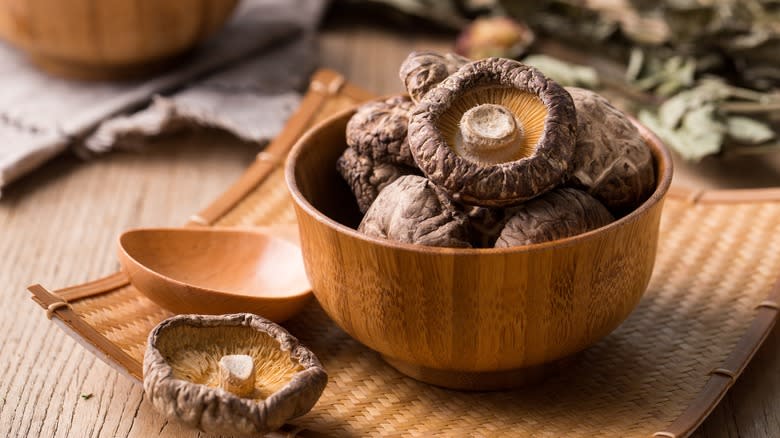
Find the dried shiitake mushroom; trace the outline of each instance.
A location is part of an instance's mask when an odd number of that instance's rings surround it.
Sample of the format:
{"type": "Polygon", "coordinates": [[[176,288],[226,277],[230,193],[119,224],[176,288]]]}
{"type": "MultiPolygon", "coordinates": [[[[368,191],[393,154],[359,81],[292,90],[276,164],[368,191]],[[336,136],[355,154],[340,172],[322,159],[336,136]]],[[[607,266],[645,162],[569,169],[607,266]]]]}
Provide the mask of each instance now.
{"type": "Polygon", "coordinates": [[[466,216],[436,187],[427,178],[411,175],[401,177],[384,188],[364,216],[357,230],[368,235],[408,243],[412,243],[429,246],[450,247],[470,247],[468,232],[468,222],[466,216]]]}
{"type": "Polygon", "coordinates": [[[375,162],[368,156],[358,154],[353,148],[348,147],[337,161],[337,170],[350,187],[356,199],[361,213],[365,213],[369,208],[379,193],[389,184],[403,175],[418,174],[419,170],[406,166],[389,163],[375,162]]]}
{"type": "Polygon", "coordinates": [[[571,188],[560,188],[549,192],[518,207],[517,211],[507,222],[495,244],[495,248],[500,248],[525,245],[555,240],[579,234],[606,225],[614,220],[609,211],[597,200],[583,191],[571,188]]]}
{"type": "Polygon", "coordinates": [[[506,223],[514,214],[519,207],[498,208],[494,208],[474,206],[464,206],[466,215],[469,223],[469,233],[472,245],[476,247],[485,248],[493,247],[496,241],[503,229],[506,223]]]}
{"type": "Polygon", "coordinates": [[[411,98],[415,103],[419,102],[424,95],[431,89],[465,64],[469,62],[468,58],[450,53],[443,55],[432,52],[411,52],[401,65],[399,73],[400,78],[411,98]]]}
{"type": "Polygon", "coordinates": [[[327,383],[327,375],[315,355],[279,325],[253,314],[214,315],[178,315],[163,321],[149,335],[144,361],[144,389],[155,408],[170,418],[207,432],[244,435],[263,434],[277,429],[290,419],[304,414],[310,410],[319,398],[327,383]]]}
{"type": "Polygon", "coordinates": [[[535,35],[531,29],[523,23],[504,16],[479,17],[465,28],[457,38],[455,48],[456,52],[473,59],[493,57],[518,58],[523,55],[535,40],[535,35]]]}
{"type": "Polygon", "coordinates": [[[346,140],[348,145],[361,155],[369,157],[375,162],[396,164],[416,167],[416,163],[412,157],[407,139],[407,127],[413,104],[407,96],[396,96],[384,100],[374,101],[361,105],[350,119],[346,128],[346,140]]]}
{"type": "Polygon", "coordinates": [[[535,197],[561,184],[569,167],[575,144],[576,115],[573,102],[568,92],[534,68],[509,59],[489,58],[465,65],[426,94],[414,109],[409,125],[409,146],[416,162],[426,176],[456,200],[469,204],[494,207],[514,205],[535,197]]]}
{"type": "Polygon", "coordinates": [[[582,189],[601,201],[611,211],[617,214],[624,214],[634,209],[650,195],[655,187],[655,175],[653,159],[650,151],[636,127],[623,113],[614,107],[603,97],[591,91],[579,88],[570,87],[566,90],[571,94],[576,108],[577,120],[576,146],[570,172],[569,185],[582,189]]]}

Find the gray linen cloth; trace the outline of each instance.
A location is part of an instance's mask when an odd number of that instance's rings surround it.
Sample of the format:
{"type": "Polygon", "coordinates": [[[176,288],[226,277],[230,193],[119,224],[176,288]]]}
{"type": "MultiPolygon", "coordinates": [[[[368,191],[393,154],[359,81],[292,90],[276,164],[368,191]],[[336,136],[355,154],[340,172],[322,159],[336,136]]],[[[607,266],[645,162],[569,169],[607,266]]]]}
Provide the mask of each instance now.
{"type": "Polygon", "coordinates": [[[325,6],[325,0],[244,0],[226,26],[179,65],[156,77],[144,80],[117,82],[78,82],[52,77],[33,68],[21,52],[0,43],[0,189],[70,147],[83,156],[106,151],[116,147],[128,147],[142,143],[148,137],[195,125],[224,129],[244,140],[262,144],[277,133],[299,102],[299,93],[316,64],[315,30],[325,6]]]}

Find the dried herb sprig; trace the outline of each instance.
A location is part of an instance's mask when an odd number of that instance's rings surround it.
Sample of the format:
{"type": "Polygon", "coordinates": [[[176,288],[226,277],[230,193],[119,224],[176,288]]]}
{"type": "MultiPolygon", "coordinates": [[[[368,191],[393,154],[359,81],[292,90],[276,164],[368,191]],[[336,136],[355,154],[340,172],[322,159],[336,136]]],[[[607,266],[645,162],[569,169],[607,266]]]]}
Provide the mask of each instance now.
{"type": "Polygon", "coordinates": [[[768,121],[770,116],[780,105],[780,95],[763,94],[729,85],[718,79],[707,78],[699,81],[695,87],[677,94],[660,105],[656,111],[642,110],[639,114],[639,119],[654,131],[670,146],[687,159],[697,161],[705,156],[721,152],[724,144],[728,144],[733,153],[743,146],[751,146],[751,153],[761,152],[763,146],[770,146],[778,136],[768,121]],[[739,112],[749,113],[751,117],[746,117],[739,112]]]}
{"type": "Polygon", "coordinates": [[[588,0],[545,0],[537,2],[499,2],[509,14],[526,20],[535,31],[575,44],[595,46],[594,55],[626,64],[625,83],[621,87],[656,96],[661,103],[654,105],[646,100],[632,102],[640,119],[659,134],[668,144],[685,158],[693,161],[718,153],[759,153],[777,150],[780,133],[780,58],[776,56],[780,41],[780,2],[773,0],[726,0],[715,2],[680,0],[645,1],[641,0],[604,1],[588,0]]]}

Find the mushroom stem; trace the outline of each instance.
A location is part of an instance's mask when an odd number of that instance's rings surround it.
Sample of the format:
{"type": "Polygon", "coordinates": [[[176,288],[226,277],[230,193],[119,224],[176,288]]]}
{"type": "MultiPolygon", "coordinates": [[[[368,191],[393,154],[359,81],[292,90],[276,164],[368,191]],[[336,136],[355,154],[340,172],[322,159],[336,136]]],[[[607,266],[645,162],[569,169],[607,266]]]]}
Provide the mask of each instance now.
{"type": "Polygon", "coordinates": [[[516,160],[522,149],[522,141],[524,132],[521,123],[510,110],[503,106],[495,104],[481,104],[470,109],[463,114],[460,121],[460,130],[455,142],[456,150],[461,156],[481,163],[494,164],[516,160]]]}
{"type": "Polygon", "coordinates": [[[224,355],[219,362],[219,384],[221,388],[238,396],[243,397],[251,396],[254,391],[255,381],[255,374],[254,363],[252,357],[248,355],[224,355]]]}

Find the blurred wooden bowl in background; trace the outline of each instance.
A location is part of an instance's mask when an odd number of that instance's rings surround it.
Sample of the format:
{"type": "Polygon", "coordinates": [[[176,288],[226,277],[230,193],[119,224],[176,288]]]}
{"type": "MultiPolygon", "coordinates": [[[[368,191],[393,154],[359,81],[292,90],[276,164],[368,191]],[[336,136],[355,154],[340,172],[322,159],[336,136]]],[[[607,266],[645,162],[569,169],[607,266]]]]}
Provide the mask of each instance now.
{"type": "Polygon", "coordinates": [[[168,65],[171,58],[186,52],[221,28],[234,10],[239,0],[160,1],[156,0],[0,0],[0,37],[26,52],[34,63],[52,74],[79,79],[120,79],[140,76],[158,71],[168,65]]]}

